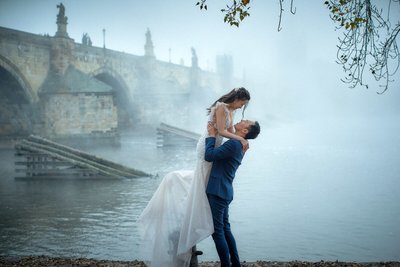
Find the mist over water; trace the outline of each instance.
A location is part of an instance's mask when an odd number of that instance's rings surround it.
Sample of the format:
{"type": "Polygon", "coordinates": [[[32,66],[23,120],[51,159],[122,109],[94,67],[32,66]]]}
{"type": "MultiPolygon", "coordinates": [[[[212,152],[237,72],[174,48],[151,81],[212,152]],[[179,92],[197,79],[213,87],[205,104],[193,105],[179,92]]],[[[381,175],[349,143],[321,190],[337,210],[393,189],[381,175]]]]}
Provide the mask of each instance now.
{"type": "MultiPolygon", "coordinates": [[[[386,122],[374,124],[379,128],[370,129],[368,123],[360,124],[349,120],[336,123],[337,128],[327,128],[323,122],[302,123],[295,126],[285,126],[280,129],[270,129],[267,144],[259,153],[250,154],[241,167],[241,174],[247,169],[250,180],[241,179],[237,181],[237,199],[239,194],[248,199],[253,198],[252,205],[246,208],[237,200],[237,213],[245,212],[248,220],[254,227],[245,228],[247,233],[254,233],[245,236],[248,242],[255,238],[259,237],[261,253],[257,253],[256,258],[264,254],[281,259],[310,259],[314,260],[318,258],[367,261],[381,259],[398,258],[400,237],[398,227],[400,211],[398,195],[399,191],[399,147],[398,126],[386,122]],[[260,154],[265,156],[262,164],[254,165],[260,154]],[[246,191],[240,192],[242,182],[249,185],[246,191]],[[287,141],[282,145],[282,138],[287,141]]],[[[252,149],[257,147],[252,143],[252,149]]]]}
{"type": "MultiPolygon", "coordinates": [[[[400,181],[400,154],[399,125],[394,123],[394,117],[378,119],[330,118],[305,120],[262,127],[261,135],[250,143],[251,147],[244,159],[235,179],[235,197],[231,205],[230,218],[242,260],[332,260],[363,261],[399,260],[400,250],[400,181]]],[[[136,220],[156,189],[164,174],[173,170],[194,168],[195,148],[182,148],[162,149],[156,147],[155,134],[123,134],[120,148],[94,147],[88,149],[91,153],[158,175],[154,178],[143,178],[128,180],[102,180],[14,181],[13,176],[13,150],[2,150],[1,155],[4,166],[1,171],[0,194],[0,255],[43,255],[73,257],[90,257],[102,259],[145,259],[146,255],[140,249],[140,242],[136,226],[136,220]]],[[[199,260],[218,260],[212,239],[208,238],[197,246],[206,253],[199,260]]]]}

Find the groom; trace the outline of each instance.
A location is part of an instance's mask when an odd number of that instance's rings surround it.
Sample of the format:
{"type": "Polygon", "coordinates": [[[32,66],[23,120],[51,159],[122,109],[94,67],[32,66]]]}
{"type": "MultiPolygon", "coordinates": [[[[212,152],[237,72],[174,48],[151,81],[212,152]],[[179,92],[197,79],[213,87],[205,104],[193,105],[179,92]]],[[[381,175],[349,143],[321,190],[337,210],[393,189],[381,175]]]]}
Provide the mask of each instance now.
{"type": "MultiPolygon", "coordinates": [[[[244,154],[242,145],[240,141],[234,139],[230,139],[215,149],[215,140],[216,130],[213,125],[209,123],[207,128],[209,136],[206,139],[205,160],[213,163],[206,191],[212,214],[214,226],[214,233],[212,234],[221,263],[221,267],[240,267],[240,261],[236,246],[235,240],[230,228],[229,217],[229,205],[233,198],[233,189],[232,184],[236,171],[241,163],[244,154]]],[[[255,121],[243,120],[234,125],[235,130],[235,134],[246,139],[255,139],[258,135],[260,131],[259,123],[255,121]]]]}

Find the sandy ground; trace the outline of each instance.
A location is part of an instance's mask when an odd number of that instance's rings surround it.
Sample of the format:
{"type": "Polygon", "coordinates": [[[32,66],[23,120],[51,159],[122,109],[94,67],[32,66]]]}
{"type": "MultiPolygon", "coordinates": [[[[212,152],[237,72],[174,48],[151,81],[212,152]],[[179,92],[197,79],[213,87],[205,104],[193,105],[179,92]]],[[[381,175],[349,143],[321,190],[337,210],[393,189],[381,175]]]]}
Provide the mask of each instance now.
{"type": "MultiPolygon", "coordinates": [[[[143,261],[133,260],[135,261],[122,261],[102,260],[86,259],[82,258],[76,259],[47,257],[43,256],[36,256],[19,258],[1,257],[0,255],[0,266],[3,267],[19,266],[34,267],[87,267],[91,266],[102,267],[148,267],[143,261]]],[[[260,261],[255,262],[243,262],[243,267],[315,267],[319,266],[324,267],[391,267],[400,267],[400,262],[378,262],[368,263],[346,262],[324,262],[326,261],[314,262],[295,261],[287,262],[260,261]]],[[[219,262],[201,262],[198,267],[219,267],[219,262]]]]}

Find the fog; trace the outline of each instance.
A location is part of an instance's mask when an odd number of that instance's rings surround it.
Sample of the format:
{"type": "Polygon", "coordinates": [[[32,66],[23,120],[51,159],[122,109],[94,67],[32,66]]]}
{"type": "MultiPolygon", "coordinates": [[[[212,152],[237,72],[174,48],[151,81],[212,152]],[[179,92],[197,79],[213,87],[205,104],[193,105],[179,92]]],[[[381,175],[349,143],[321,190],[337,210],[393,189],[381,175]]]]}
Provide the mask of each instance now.
{"type": "MultiPolygon", "coordinates": [[[[398,71],[385,94],[376,94],[383,90],[372,77],[366,77],[370,89],[360,86],[353,88],[341,81],[345,74],[336,62],[336,46],[341,32],[336,30],[322,1],[295,1],[296,14],[292,15],[286,5],[282,20],[282,30],[278,33],[279,1],[251,1],[251,15],[237,28],[223,23],[223,1],[208,1],[208,11],[202,11],[195,5],[197,1],[183,0],[166,1],[162,0],[139,1],[135,0],[63,0],[68,20],[67,30],[70,37],[80,44],[83,33],[88,33],[94,46],[103,47],[103,29],[105,29],[105,48],[137,55],[144,55],[145,33],[148,27],[151,31],[155,55],[158,60],[191,66],[191,47],[195,47],[200,69],[214,71],[216,55],[232,55],[235,80],[231,82],[233,87],[244,86],[251,92],[251,101],[245,112],[245,118],[259,120],[262,129],[259,137],[250,143],[250,149],[238,174],[242,177],[237,186],[239,200],[231,210],[237,210],[238,234],[258,236],[258,249],[251,250],[252,238],[239,239],[238,243],[249,260],[263,258],[265,244],[272,259],[338,259],[367,261],[384,260],[399,260],[400,216],[399,211],[400,145],[400,76],[398,71]],[[259,234],[250,231],[262,224],[264,230],[259,234]],[[250,217],[252,229],[244,228],[250,217]],[[303,247],[308,244],[311,252],[303,247]],[[267,239],[272,242],[264,244],[267,239]]],[[[0,26],[33,33],[54,35],[57,29],[56,20],[58,0],[0,0],[0,26]]],[[[192,152],[179,151],[172,155],[149,147],[149,136],[143,136],[145,142],[140,144],[140,136],[136,139],[123,139],[121,150],[94,148],[92,152],[127,165],[139,166],[147,171],[164,173],[177,167],[190,167],[192,152]],[[157,163],[153,164],[146,158],[136,157],[137,145],[157,163]]],[[[116,218],[125,211],[132,212],[132,206],[139,203],[135,208],[135,217],[151,195],[159,180],[151,180],[151,186],[141,179],[138,185],[148,189],[144,194],[133,184],[134,191],[127,190],[126,186],[115,185],[113,194],[126,193],[130,200],[121,195],[116,205],[124,206],[114,214],[116,218]]],[[[191,107],[193,119],[187,128],[200,133],[204,131],[205,109],[216,100],[207,95],[192,103],[185,103],[191,107]]],[[[64,249],[62,255],[121,257],[129,259],[138,255],[119,251],[90,251],[84,254],[64,249]]],[[[130,218],[122,233],[128,239],[125,245],[134,251],[138,246],[129,235],[134,220],[130,218]]],[[[29,184],[17,186],[21,192],[37,192],[29,184]]],[[[213,248],[206,248],[206,259],[216,260],[213,248]]],[[[90,193],[90,184],[85,191],[91,201],[101,197],[90,193]]],[[[106,198],[109,184],[98,184],[106,198]]],[[[104,225],[106,231],[111,231],[116,221],[104,225]]],[[[79,191],[80,185],[68,185],[67,189],[79,191]]],[[[0,256],[13,249],[1,247],[0,256]]],[[[86,207],[89,221],[97,218],[91,218],[90,207],[86,207]]],[[[235,120],[241,120],[241,112],[237,112],[235,120]]],[[[98,206],[100,215],[107,208],[98,206]]],[[[215,97],[226,92],[215,92],[215,97]]],[[[28,249],[16,253],[32,252],[28,249]]],[[[99,236],[103,229],[99,225],[99,236]]]]}
{"type": "MultiPolygon", "coordinates": [[[[390,85],[390,89],[383,95],[375,94],[383,89],[378,84],[366,76],[370,88],[361,87],[351,88],[339,80],[345,76],[340,66],[336,64],[336,45],[342,32],[336,30],[327,10],[322,2],[295,3],[297,13],[292,16],[287,5],[283,14],[281,32],[277,31],[279,11],[278,2],[252,1],[251,15],[238,28],[223,24],[222,3],[208,2],[208,11],[202,11],[194,5],[196,1],[177,0],[173,1],[79,1],[69,0],[63,1],[68,19],[67,29],[70,37],[80,43],[83,33],[88,33],[95,46],[103,47],[103,29],[105,29],[105,47],[137,55],[144,55],[145,33],[148,27],[151,31],[156,59],[179,64],[182,60],[187,67],[191,64],[191,47],[196,49],[200,69],[214,71],[216,55],[230,54],[233,59],[234,75],[241,83],[232,82],[233,87],[246,86],[251,92],[253,97],[248,112],[249,116],[259,117],[271,116],[279,121],[287,119],[301,119],[317,116],[340,116],[385,117],[399,114],[398,100],[400,95],[398,74],[390,85]]],[[[0,5],[0,25],[6,27],[38,34],[54,34],[57,30],[55,21],[58,10],[54,1],[50,0],[29,1],[15,0],[1,0],[0,5]]]]}

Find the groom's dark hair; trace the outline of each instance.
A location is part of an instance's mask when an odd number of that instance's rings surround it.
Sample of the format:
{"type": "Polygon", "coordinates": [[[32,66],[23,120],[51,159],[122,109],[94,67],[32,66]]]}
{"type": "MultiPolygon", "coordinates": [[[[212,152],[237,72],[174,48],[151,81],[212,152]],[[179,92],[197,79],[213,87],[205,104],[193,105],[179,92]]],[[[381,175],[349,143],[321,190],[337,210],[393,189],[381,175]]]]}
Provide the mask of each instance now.
{"type": "Polygon", "coordinates": [[[245,137],[245,139],[255,139],[258,135],[260,132],[260,126],[258,122],[256,120],[254,124],[249,126],[248,131],[248,132],[245,137]]]}

